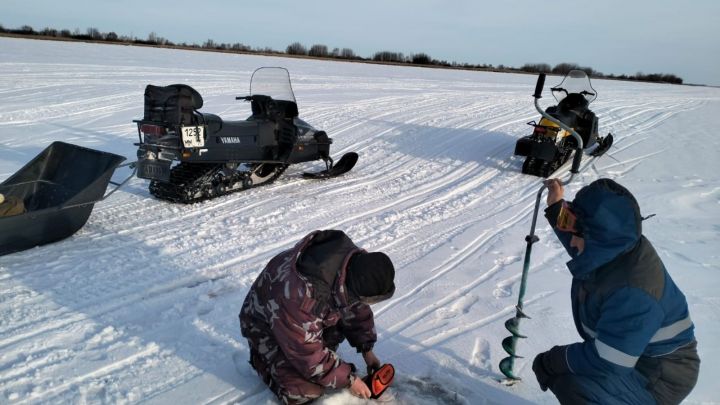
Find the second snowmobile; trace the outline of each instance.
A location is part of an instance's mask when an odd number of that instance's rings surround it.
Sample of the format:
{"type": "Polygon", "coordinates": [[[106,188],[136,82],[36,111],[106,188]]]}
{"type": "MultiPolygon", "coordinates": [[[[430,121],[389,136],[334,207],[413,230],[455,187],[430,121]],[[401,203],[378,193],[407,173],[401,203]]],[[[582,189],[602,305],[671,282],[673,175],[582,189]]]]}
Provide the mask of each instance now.
{"type": "MultiPolygon", "coordinates": [[[[604,137],[598,136],[598,118],[589,108],[589,104],[596,99],[597,93],[591,84],[586,72],[579,70],[570,70],[559,85],[551,88],[552,93],[559,104],[549,107],[544,111],[553,118],[573,129],[581,136],[584,149],[589,149],[596,145],[591,154],[595,156],[602,155],[611,145],[613,139],[611,133],[604,137]]],[[[541,117],[539,124],[534,121],[527,123],[534,128],[532,134],[524,137],[517,141],[514,154],[526,157],[522,167],[522,173],[543,177],[547,177],[555,171],[569,159],[573,150],[578,147],[578,143],[570,132],[548,118],[541,117]]]]}
{"type": "Polygon", "coordinates": [[[251,77],[250,95],[235,98],[251,102],[252,115],[248,119],[240,121],[227,121],[216,115],[197,111],[204,105],[201,95],[192,87],[182,84],[163,86],[147,85],[145,92],[144,118],[136,121],[138,129],[137,177],[151,180],[149,190],[157,198],[180,203],[193,203],[272,182],[291,164],[317,160],[325,161],[326,170],[316,173],[304,173],[305,178],[327,178],[340,175],[352,169],[359,156],[353,152],[347,153],[337,163],[328,155],[332,141],[325,132],[315,128],[298,117],[298,109],[287,70],[283,68],[258,68],[251,77]]]}

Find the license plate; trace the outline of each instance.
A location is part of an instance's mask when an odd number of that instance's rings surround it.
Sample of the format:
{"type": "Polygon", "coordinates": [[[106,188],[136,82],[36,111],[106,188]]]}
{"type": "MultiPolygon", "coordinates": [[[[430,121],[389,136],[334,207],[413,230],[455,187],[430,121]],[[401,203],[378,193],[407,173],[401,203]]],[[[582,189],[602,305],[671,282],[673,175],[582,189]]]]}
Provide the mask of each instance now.
{"type": "Polygon", "coordinates": [[[197,147],[201,147],[205,146],[205,141],[204,126],[185,126],[181,128],[182,138],[184,147],[188,148],[197,147]]]}
{"type": "Polygon", "coordinates": [[[145,179],[154,180],[165,182],[169,181],[170,177],[170,170],[171,162],[169,161],[150,160],[146,159],[140,159],[137,164],[137,177],[145,179]]]}

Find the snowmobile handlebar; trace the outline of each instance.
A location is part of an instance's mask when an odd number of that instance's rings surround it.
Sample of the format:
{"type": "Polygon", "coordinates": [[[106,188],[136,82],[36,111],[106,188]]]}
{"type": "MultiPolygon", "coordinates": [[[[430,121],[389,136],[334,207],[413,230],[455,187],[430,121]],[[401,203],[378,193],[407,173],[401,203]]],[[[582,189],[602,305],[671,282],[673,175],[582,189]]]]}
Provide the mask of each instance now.
{"type": "Polygon", "coordinates": [[[538,77],[538,79],[536,85],[535,92],[533,96],[536,100],[542,97],[541,95],[545,80],[546,76],[543,72],[538,77]]]}
{"type": "Polygon", "coordinates": [[[569,93],[566,89],[559,87],[554,87],[550,89],[553,92],[563,92],[567,96],[570,94],[579,94],[583,96],[587,95],[590,96],[594,96],[597,94],[595,93],[584,90],[577,93],[569,93]]]}
{"type": "Polygon", "coordinates": [[[238,100],[251,101],[253,96],[238,96],[234,99],[238,100]]]}

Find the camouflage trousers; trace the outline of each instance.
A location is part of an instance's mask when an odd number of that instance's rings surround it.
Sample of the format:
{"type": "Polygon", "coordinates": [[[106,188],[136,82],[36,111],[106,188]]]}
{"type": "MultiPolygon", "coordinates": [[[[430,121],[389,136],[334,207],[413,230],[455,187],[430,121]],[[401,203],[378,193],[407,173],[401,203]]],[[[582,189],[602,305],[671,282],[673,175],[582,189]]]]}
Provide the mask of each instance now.
{"type": "MultiPolygon", "coordinates": [[[[256,327],[250,327],[244,330],[250,349],[250,357],[249,362],[258,375],[283,404],[292,405],[310,403],[324,394],[325,388],[306,379],[293,367],[275,341],[273,337],[256,327]]],[[[323,338],[325,346],[329,349],[335,351],[344,339],[343,334],[334,326],[323,331],[323,338]]]]}

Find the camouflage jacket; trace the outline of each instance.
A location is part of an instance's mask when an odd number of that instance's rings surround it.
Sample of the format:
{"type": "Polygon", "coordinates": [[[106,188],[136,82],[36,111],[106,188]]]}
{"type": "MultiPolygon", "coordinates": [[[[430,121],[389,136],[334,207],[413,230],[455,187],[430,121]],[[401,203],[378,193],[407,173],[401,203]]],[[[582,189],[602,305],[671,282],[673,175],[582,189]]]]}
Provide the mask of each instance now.
{"type": "Polygon", "coordinates": [[[313,231],[304,238],[292,249],[282,252],[270,261],[251,287],[243,304],[240,315],[242,334],[249,339],[253,336],[268,336],[273,340],[298,372],[308,380],[328,388],[342,388],[350,385],[353,368],[337,356],[335,352],[323,343],[323,329],[338,325],[351,345],[361,351],[371,350],[377,338],[372,311],[369,306],[351,298],[345,288],[345,277],[349,260],[353,254],[364,251],[356,246],[341,230],[313,231]]]}

